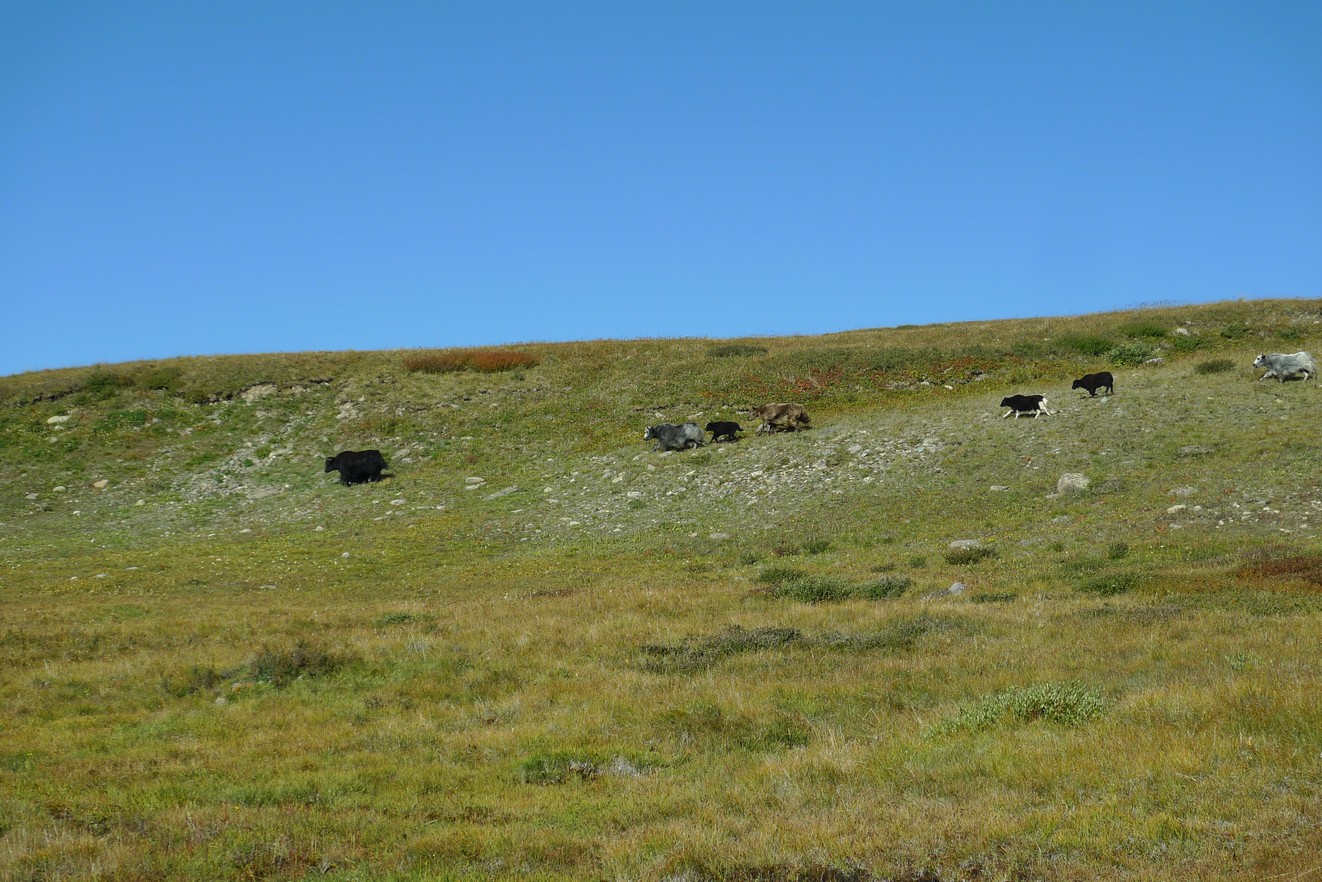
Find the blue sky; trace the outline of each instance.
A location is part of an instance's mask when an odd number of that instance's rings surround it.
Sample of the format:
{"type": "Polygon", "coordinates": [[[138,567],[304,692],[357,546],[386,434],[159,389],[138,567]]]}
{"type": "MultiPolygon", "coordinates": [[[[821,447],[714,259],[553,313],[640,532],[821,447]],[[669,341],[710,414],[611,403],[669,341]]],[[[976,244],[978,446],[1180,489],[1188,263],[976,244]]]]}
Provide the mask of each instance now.
{"type": "Polygon", "coordinates": [[[1322,2],[1120,2],[561,2],[27,2],[0,0],[0,289],[8,325],[0,349],[0,372],[201,354],[472,345],[538,340],[813,333],[897,324],[1091,312],[1149,302],[1322,295],[1322,2]]]}

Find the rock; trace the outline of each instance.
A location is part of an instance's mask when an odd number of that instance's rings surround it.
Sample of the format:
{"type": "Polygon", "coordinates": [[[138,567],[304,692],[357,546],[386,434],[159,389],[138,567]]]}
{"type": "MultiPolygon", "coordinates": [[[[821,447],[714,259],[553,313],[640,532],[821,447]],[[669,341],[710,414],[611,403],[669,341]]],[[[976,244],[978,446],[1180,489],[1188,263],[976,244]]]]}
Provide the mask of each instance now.
{"type": "Polygon", "coordinates": [[[947,599],[960,596],[966,593],[967,589],[965,585],[961,582],[955,582],[949,588],[932,591],[920,596],[924,600],[932,600],[947,599]]]}
{"type": "Polygon", "coordinates": [[[1090,479],[1085,475],[1078,473],[1064,473],[1059,479],[1057,485],[1057,492],[1062,494],[1086,491],[1090,485],[1090,479]]]}
{"type": "Polygon", "coordinates": [[[389,504],[393,506],[402,506],[406,504],[406,500],[401,498],[396,499],[392,499],[389,504]]]}
{"type": "Polygon", "coordinates": [[[1002,492],[1010,490],[1009,486],[1003,485],[991,485],[989,489],[995,492],[1002,492]]]}
{"type": "Polygon", "coordinates": [[[517,486],[510,486],[487,495],[484,499],[491,500],[499,499],[517,492],[518,488],[517,486]]]}
{"type": "Polygon", "coordinates": [[[1146,360],[1142,363],[1146,365],[1159,366],[1164,365],[1164,358],[1158,356],[1146,360]]]}
{"type": "Polygon", "coordinates": [[[71,418],[71,414],[65,414],[63,415],[57,415],[49,417],[45,422],[49,425],[61,425],[67,423],[71,418]]]}
{"type": "Polygon", "coordinates": [[[1166,511],[1169,514],[1177,514],[1187,509],[1186,504],[1178,504],[1169,507],[1166,511]]]}
{"type": "Polygon", "coordinates": [[[252,403],[276,393],[278,390],[274,384],[256,384],[244,390],[240,393],[240,398],[247,403],[252,403]]]}
{"type": "Polygon", "coordinates": [[[1175,488],[1169,491],[1169,495],[1181,498],[1187,498],[1195,495],[1197,491],[1196,488],[1187,486],[1175,488]]]}
{"type": "Polygon", "coordinates": [[[1178,336],[1182,336],[1186,337],[1190,336],[1190,332],[1187,328],[1183,327],[1178,327],[1174,329],[1173,333],[1178,336]]]}
{"type": "Polygon", "coordinates": [[[63,485],[58,485],[52,489],[52,492],[61,493],[67,491],[67,487],[63,485]]]}
{"type": "Polygon", "coordinates": [[[101,479],[92,483],[92,488],[100,490],[105,490],[109,486],[110,482],[108,479],[101,479]]]}
{"type": "Polygon", "coordinates": [[[971,550],[983,547],[983,542],[978,539],[961,539],[950,542],[948,547],[951,549],[962,550],[971,550]]]}
{"type": "Polygon", "coordinates": [[[486,483],[486,479],[481,477],[471,476],[465,478],[465,484],[471,486],[478,486],[486,483]]]}
{"type": "Polygon", "coordinates": [[[34,501],[39,498],[39,494],[33,492],[25,495],[25,499],[30,501],[34,501]]]}

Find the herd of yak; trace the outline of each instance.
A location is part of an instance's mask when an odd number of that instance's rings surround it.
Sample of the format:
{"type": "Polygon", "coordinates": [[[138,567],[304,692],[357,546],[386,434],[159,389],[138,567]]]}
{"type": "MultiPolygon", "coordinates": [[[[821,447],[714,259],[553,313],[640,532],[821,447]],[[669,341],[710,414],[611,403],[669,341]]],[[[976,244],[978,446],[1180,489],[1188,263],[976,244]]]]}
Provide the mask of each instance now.
{"type": "MultiPolygon", "coordinates": [[[[643,437],[656,442],[653,449],[659,451],[685,450],[704,445],[710,432],[712,442],[736,441],[743,427],[733,421],[714,421],[706,424],[705,429],[696,423],[660,424],[647,427],[643,437]]],[[[379,481],[388,465],[380,451],[373,449],[361,451],[344,451],[325,460],[325,472],[338,471],[343,485],[379,481]]],[[[1312,357],[1306,352],[1261,354],[1253,362],[1255,368],[1267,368],[1260,380],[1275,378],[1279,381],[1316,378],[1316,368],[1312,357]]],[[[795,403],[772,403],[752,408],[751,415],[759,420],[758,433],[793,431],[810,426],[811,420],[803,406],[795,403]]],[[[1045,395],[1014,394],[1003,398],[1000,406],[1008,408],[1003,417],[1051,415],[1045,395]]],[[[1091,398],[1100,390],[1114,394],[1113,375],[1108,371],[1088,374],[1072,382],[1071,390],[1086,390],[1091,398]]]]}

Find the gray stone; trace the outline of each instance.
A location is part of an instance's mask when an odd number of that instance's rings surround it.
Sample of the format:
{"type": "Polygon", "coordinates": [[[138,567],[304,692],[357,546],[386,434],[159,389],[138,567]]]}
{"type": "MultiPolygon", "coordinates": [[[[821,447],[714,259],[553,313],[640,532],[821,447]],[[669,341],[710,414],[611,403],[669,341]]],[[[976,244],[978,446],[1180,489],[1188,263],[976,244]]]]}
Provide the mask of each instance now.
{"type": "Polygon", "coordinates": [[[487,495],[484,499],[491,500],[499,499],[517,492],[518,488],[517,486],[510,486],[487,495]]]}
{"type": "Polygon", "coordinates": [[[109,486],[110,482],[108,479],[101,479],[92,483],[92,487],[99,490],[105,490],[109,486]]]}
{"type": "Polygon", "coordinates": [[[1057,492],[1061,494],[1080,492],[1087,490],[1091,483],[1089,478],[1085,475],[1078,473],[1064,473],[1059,479],[1057,485],[1057,492]]]}
{"type": "Polygon", "coordinates": [[[949,542],[949,548],[959,550],[968,550],[982,548],[983,542],[978,539],[961,539],[949,542]]]}

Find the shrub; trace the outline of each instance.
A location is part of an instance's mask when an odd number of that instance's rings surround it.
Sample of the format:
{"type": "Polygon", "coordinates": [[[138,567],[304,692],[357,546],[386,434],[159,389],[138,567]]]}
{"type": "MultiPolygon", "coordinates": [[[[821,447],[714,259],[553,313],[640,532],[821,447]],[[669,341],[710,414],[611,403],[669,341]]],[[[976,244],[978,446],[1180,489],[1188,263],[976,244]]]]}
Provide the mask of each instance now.
{"type": "Polygon", "coordinates": [[[1127,556],[1129,552],[1129,546],[1124,541],[1117,541],[1112,543],[1108,546],[1106,555],[1109,560],[1118,560],[1127,556]]]}
{"type": "Polygon", "coordinates": [[[1120,326],[1117,330],[1122,334],[1131,338],[1163,339],[1167,334],[1167,329],[1160,324],[1150,320],[1138,320],[1120,326]]]}
{"type": "Polygon", "coordinates": [[[1194,372],[1198,374],[1214,374],[1227,372],[1233,370],[1236,365],[1233,360],[1226,358],[1221,358],[1202,361],[1194,366],[1194,372]]]}
{"type": "Polygon", "coordinates": [[[829,549],[831,545],[831,540],[823,538],[814,538],[808,540],[803,543],[802,548],[803,553],[810,555],[815,555],[823,553],[829,549]]]}
{"type": "Polygon", "coordinates": [[[1155,350],[1151,345],[1139,343],[1131,343],[1118,346],[1105,353],[1108,359],[1118,365],[1138,365],[1154,356],[1155,350]]]}
{"type": "Polygon", "coordinates": [[[1207,343],[1204,337],[1189,335],[1177,335],[1172,338],[1170,342],[1171,347],[1178,353],[1187,354],[1206,347],[1207,343]]]}
{"type": "Polygon", "coordinates": [[[96,368],[88,375],[81,388],[82,394],[94,401],[100,401],[110,398],[122,390],[133,386],[134,382],[131,377],[109,370],[96,368]]]}
{"type": "Polygon", "coordinates": [[[983,546],[947,549],[943,555],[947,563],[955,565],[964,565],[977,563],[986,559],[998,557],[998,551],[994,548],[983,546]]]}
{"type": "Polygon", "coordinates": [[[562,752],[555,752],[548,754],[535,754],[524,759],[518,766],[518,777],[521,783],[539,785],[561,784],[572,777],[588,780],[599,776],[603,770],[592,761],[562,752]]]}
{"type": "Polygon", "coordinates": [[[138,388],[150,391],[164,391],[172,393],[177,393],[181,387],[182,372],[178,367],[153,365],[147,368],[137,375],[135,383],[138,388]]]}
{"type": "Polygon", "coordinates": [[[394,625],[418,623],[431,621],[431,617],[429,616],[405,612],[384,613],[373,621],[374,627],[384,627],[394,625]]]}
{"type": "Polygon", "coordinates": [[[975,603],[993,603],[1010,601],[1015,599],[1018,595],[1008,592],[981,592],[970,596],[970,600],[975,603]]]}
{"type": "Polygon", "coordinates": [[[805,578],[806,574],[799,570],[791,567],[777,566],[764,568],[753,580],[759,584],[772,585],[777,585],[805,578]]]}
{"type": "Polygon", "coordinates": [[[856,588],[843,579],[838,577],[819,575],[804,575],[798,578],[779,583],[769,592],[775,597],[795,600],[806,603],[838,602],[857,596],[856,588]]]}
{"type": "Polygon", "coordinates": [[[855,588],[856,596],[866,599],[883,599],[899,597],[912,585],[912,579],[902,575],[887,575],[875,580],[864,583],[855,588]]]}
{"type": "Polygon", "coordinates": [[[832,649],[847,651],[869,651],[873,650],[906,651],[912,648],[922,637],[931,632],[950,629],[951,625],[946,622],[931,617],[924,614],[912,619],[897,621],[880,630],[870,633],[850,635],[828,635],[821,641],[825,646],[832,649]]]}
{"type": "Polygon", "coordinates": [[[1093,357],[1105,355],[1117,345],[1109,338],[1098,335],[1064,335],[1053,340],[1055,348],[1068,352],[1075,353],[1093,357]]]}
{"type": "Polygon", "coordinates": [[[940,731],[959,731],[978,732],[1006,724],[1026,724],[1039,721],[1071,726],[1081,725],[1101,715],[1106,706],[1101,690],[1095,687],[1078,684],[1045,683],[1009,689],[961,707],[957,717],[940,726],[940,731]]]}
{"type": "Polygon", "coordinates": [[[413,354],[405,357],[404,365],[409,371],[428,373],[446,373],[464,371],[491,373],[531,367],[541,363],[539,358],[528,353],[494,350],[465,350],[453,352],[430,352],[413,354]]]}
{"type": "Polygon", "coordinates": [[[162,677],[161,682],[161,688],[165,693],[174,697],[184,697],[215,689],[223,681],[224,676],[212,667],[193,665],[178,678],[162,677]]]}
{"type": "Polygon", "coordinates": [[[1233,321],[1226,324],[1219,333],[1222,337],[1229,340],[1238,340],[1248,335],[1251,330],[1247,324],[1237,321],[1233,321]]]}
{"type": "Polygon", "coordinates": [[[280,689],[299,679],[325,676],[336,672],[351,660],[350,656],[334,654],[317,645],[300,640],[293,648],[286,650],[275,650],[264,646],[249,665],[249,675],[254,681],[269,683],[280,689]]]}
{"type": "Polygon", "coordinates": [[[764,346],[745,344],[725,344],[709,348],[708,356],[718,358],[747,357],[765,354],[769,350],[764,346]]]}
{"type": "Polygon", "coordinates": [[[798,629],[770,627],[750,629],[733,626],[717,634],[703,638],[688,638],[677,645],[646,645],[640,648],[645,657],[642,668],[655,673],[692,673],[707,669],[726,658],[745,653],[786,647],[800,642],[803,638],[798,629]]]}
{"type": "Polygon", "coordinates": [[[1137,587],[1139,580],[1138,575],[1134,573],[1113,573],[1097,576],[1082,582],[1078,585],[1078,591],[1099,596],[1112,596],[1132,591],[1137,587]]]}

